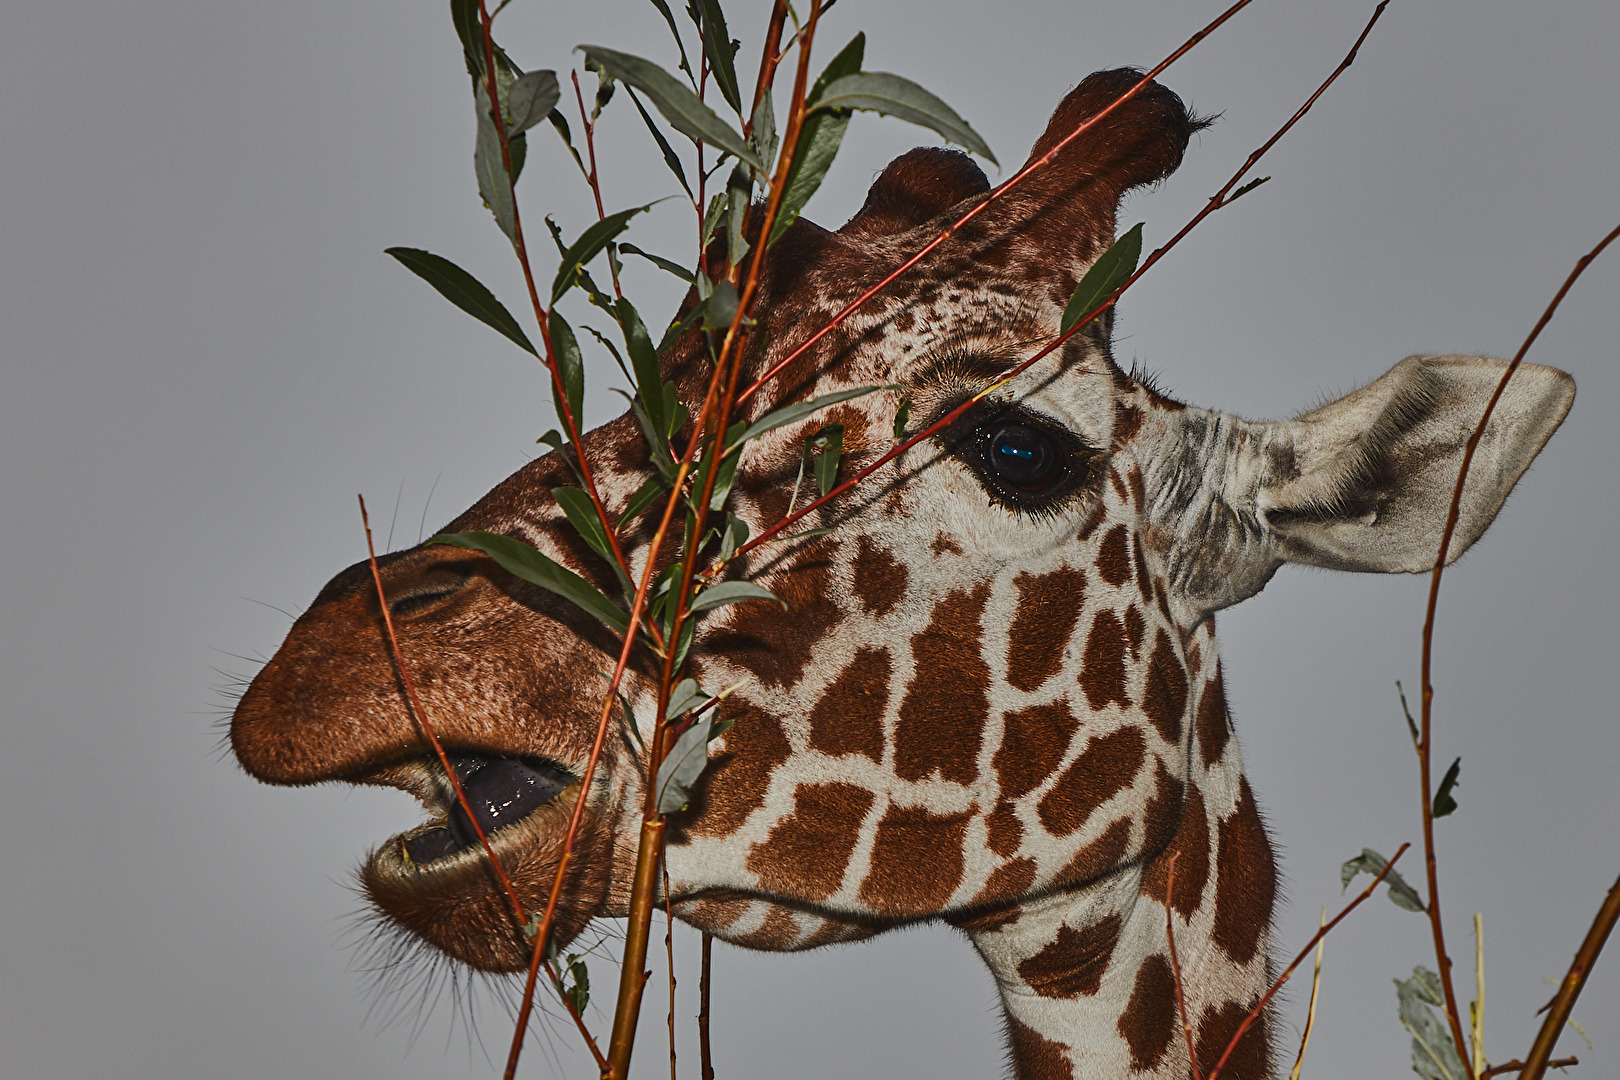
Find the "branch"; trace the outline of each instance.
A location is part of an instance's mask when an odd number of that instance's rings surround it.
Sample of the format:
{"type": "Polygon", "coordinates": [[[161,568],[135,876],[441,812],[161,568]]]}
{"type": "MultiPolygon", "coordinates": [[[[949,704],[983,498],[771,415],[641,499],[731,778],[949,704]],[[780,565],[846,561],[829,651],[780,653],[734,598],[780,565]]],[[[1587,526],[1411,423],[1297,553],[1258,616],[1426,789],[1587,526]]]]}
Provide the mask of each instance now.
{"type": "MultiPolygon", "coordinates": [[[[1548,1015],[1532,1046],[1527,1064],[1523,1066],[1520,1080],[1540,1080],[1547,1067],[1558,1067],[1565,1062],[1547,1061],[1599,954],[1620,916],[1620,878],[1617,879],[1600,908],[1568,971],[1548,1009],[1548,1015]]],[[[1575,1059],[1571,1058],[1567,1062],[1573,1064],[1575,1059]]]]}
{"type": "MultiPolygon", "coordinates": [[[[1515,1059],[1502,1065],[1492,1067],[1480,1072],[1480,1080],[1486,1080],[1490,1077],[1526,1068],[1525,1063],[1515,1059]]],[[[1544,1067],[1563,1068],[1580,1064],[1576,1056],[1571,1056],[1566,1058],[1554,1060],[1546,1063],[1544,1067]]]]}
{"type": "Polygon", "coordinates": [[[1174,995],[1185,1039],[1191,1073],[1194,1080],[1203,1080],[1198,1063],[1192,1029],[1189,1022],[1180,965],[1173,928],[1173,904],[1176,866],[1180,852],[1170,856],[1168,863],[1165,906],[1166,912],[1165,922],[1173,975],[1174,995]]]}
{"type": "MultiPolygon", "coordinates": [[[[1431,726],[1434,691],[1431,679],[1432,645],[1440,585],[1451,541],[1460,517],[1460,504],[1469,469],[1487,424],[1514,373],[1579,276],[1620,233],[1618,225],[1578,261],[1506,368],[1465,448],[1432,574],[1422,637],[1421,668],[1421,717],[1418,749],[1422,790],[1422,816],[1429,901],[1427,908],[1452,1037],[1470,1075],[1458,1006],[1451,976],[1451,962],[1446,950],[1438,891],[1438,874],[1434,840],[1431,771],[1431,726]]],[[[1545,1024],[1535,1046],[1546,1044],[1541,1055],[1543,1063],[1551,1048],[1552,1039],[1545,1024]]],[[[1533,1075],[1539,1077],[1544,1064],[1533,1075]]],[[[1573,1006],[1573,994],[1567,1003],[1573,1006]]]]}

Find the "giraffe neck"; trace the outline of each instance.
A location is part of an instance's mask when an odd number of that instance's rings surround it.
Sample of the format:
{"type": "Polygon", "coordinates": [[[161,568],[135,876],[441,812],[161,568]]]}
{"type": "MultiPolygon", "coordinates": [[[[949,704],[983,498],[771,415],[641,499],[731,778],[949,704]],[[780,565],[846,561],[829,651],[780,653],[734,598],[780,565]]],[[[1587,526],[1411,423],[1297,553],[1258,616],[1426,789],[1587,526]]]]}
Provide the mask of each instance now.
{"type": "MultiPolygon", "coordinates": [[[[1004,1009],[1009,1047],[1018,1080],[1057,1080],[1074,1077],[1185,1077],[1190,1074],[1188,1045],[1178,1012],[1176,967],[1201,1074],[1208,1074],[1272,979],[1267,944],[1276,876],[1271,849],[1234,743],[1214,749],[1214,760],[1195,740],[1183,817],[1166,849],[1075,889],[1059,890],[1009,908],[955,921],[966,933],[995,978],[1004,1009]],[[1174,929],[1178,965],[1172,966],[1166,912],[1174,929]],[[1177,861],[1174,881],[1169,873],[1172,856],[1177,861]]],[[[1270,1076],[1269,1042],[1263,1013],[1245,1034],[1221,1073],[1232,1080],[1270,1076]]]]}

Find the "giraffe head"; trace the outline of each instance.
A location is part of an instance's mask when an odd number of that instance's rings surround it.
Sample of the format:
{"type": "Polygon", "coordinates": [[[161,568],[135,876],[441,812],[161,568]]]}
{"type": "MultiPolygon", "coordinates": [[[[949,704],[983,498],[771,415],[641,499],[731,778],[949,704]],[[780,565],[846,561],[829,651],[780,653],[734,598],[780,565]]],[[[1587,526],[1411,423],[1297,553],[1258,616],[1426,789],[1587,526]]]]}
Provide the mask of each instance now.
{"type": "MultiPolygon", "coordinates": [[[[1017,907],[1084,892],[1134,866],[1141,893],[1168,902],[1152,861],[1178,844],[1206,869],[1173,902],[1189,922],[1203,910],[1231,965],[1260,969],[1271,897],[1269,848],[1236,759],[1220,691],[1211,614],[1258,592],[1284,561],[1354,571],[1418,572],[1433,560],[1462,449],[1502,371],[1501,362],[1461,356],[1407,358],[1372,385],[1289,421],[1253,422],[1176,403],[1115,365],[1106,317],[987,398],[941,436],[918,444],[872,481],[803,524],[830,532],[757,549],[738,573],[771,588],[786,607],[751,601],[703,616],[692,652],[694,673],[711,690],[741,682],[724,712],[737,723],[709,748],[713,762],[689,811],[672,817],[668,867],[676,910],[693,923],[759,948],[795,949],[944,915],[983,934],[1014,933],[1017,907]],[[1253,856],[1224,902],[1212,863],[1216,847],[1253,856]]],[[[732,505],[757,535],[789,510],[806,439],[841,424],[845,474],[888,449],[903,398],[912,432],[968,400],[1053,337],[1075,283],[1113,239],[1121,196],[1170,175],[1201,122],[1157,84],[1120,108],[786,369],[747,405],[751,415],[844,388],[897,384],[768,434],[744,453],[732,505]]],[[[627,724],[613,733],[591,792],[578,786],[617,642],[590,618],[469,551],[436,545],[384,556],[380,568],[402,649],[425,707],[525,904],[544,904],[574,801],[588,803],[557,926],[564,941],[596,916],[624,914],[647,772],[641,738],[627,724]]],[[[356,564],[326,585],[241,700],[230,731],[236,757],[254,777],[286,785],[338,780],[400,787],[422,799],[429,822],[380,845],[360,873],[381,912],[450,955],[486,971],[524,967],[529,951],[405,705],[367,565],[356,564]]],[[[770,251],[748,363],[760,373],[989,190],[983,174],[963,154],[923,148],[899,157],[874,182],[863,209],[835,233],[801,220],[770,251]]],[[[1571,405],[1574,386],[1562,372],[1526,365],[1498,405],[1469,478],[1453,555],[1475,541],[1571,405]]],[[[512,534],[614,593],[613,574],[569,529],[548,490],[573,481],[555,453],[520,469],[447,527],[512,534]]],[[[584,437],[611,512],[622,508],[652,468],[635,421],[626,415],[584,437]]],[[[1139,78],[1125,70],[1095,73],[1063,100],[1031,154],[1037,157],[1139,78]]],[[[689,340],[666,358],[666,375],[694,402],[707,378],[707,352],[689,340]]],[[[651,720],[655,666],[639,656],[624,687],[630,715],[651,720]]],[[[1071,963],[1041,985],[1084,992],[1071,963]]],[[[624,532],[634,562],[650,535],[645,520],[624,532]]]]}

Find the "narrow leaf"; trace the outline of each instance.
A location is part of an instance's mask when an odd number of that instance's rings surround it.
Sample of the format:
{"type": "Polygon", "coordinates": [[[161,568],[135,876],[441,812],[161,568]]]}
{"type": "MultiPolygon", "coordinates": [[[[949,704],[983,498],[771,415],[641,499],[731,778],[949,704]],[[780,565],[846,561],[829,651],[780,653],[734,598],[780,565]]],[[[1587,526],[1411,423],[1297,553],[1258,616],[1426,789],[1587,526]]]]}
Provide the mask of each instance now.
{"type": "Polygon", "coordinates": [[[712,719],[705,717],[698,720],[682,733],[659,766],[654,786],[656,811],[661,814],[673,813],[686,809],[690,802],[692,790],[708,764],[707,747],[712,719]]]}
{"type": "Polygon", "coordinates": [[[740,133],[724,122],[686,86],[658,65],[636,56],[592,45],[579,47],[616,77],[646,94],[661,113],[677,130],[691,137],[728,152],[759,169],[765,168],[740,133]]]}
{"type": "Polygon", "coordinates": [[[831,393],[808,401],[792,403],[775,410],[748,427],[739,438],[728,445],[727,452],[747,441],[777,428],[804,418],[828,406],[865,395],[881,389],[898,389],[898,387],[884,385],[862,387],[831,393]]]}
{"type": "Polygon", "coordinates": [[[474,277],[449,260],[424,250],[404,247],[393,247],[384,250],[432,286],[455,306],[494,329],[530,354],[538,356],[537,351],[514,318],[495,296],[474,277]]]}
{"type": "Polygon", "coordinates": [[[654,474],[633,494],[622,512],[618,527],[622,531],[628,523],[643,512],[655,502],[658,496],[669,489],[669,485],[661,476],[654,474]]]}
{"type": "Polygon", "coordinates": [[[626,242],[618,245],[620,253],[631,254],[643,258],[690,285],[694,280],[693,272],[680,264],[668,259],[646,251],[632,244],[626,242]]]}
{"type": "Polygon", "coordinates": [[[684,172],[684,168],[680,159],[650,116],[633,89],[629,93],[632,101],[660,149],[667,167],[673,172],[690,199],[695,197],[684,172]]]}
{"type": "Polygon", "coordinates": [[[1143,223],[1138,223],[1115,241],[1090,267],[1071,295],[1061,320],[1061,332],[1065,333],[1096,309],[1135,272],[1141,251],[1143,223]]]}
{"type": "MultiPolygon", "coordinates": [[[[766,86],[753,113],[750,140],[761,160],[769,165],[775,161],[779,144],[772,91],[766,86]]],[[[763,187],[768,189],[770,178],[766,173],[756,173],[755,179],[763,187]]]]}
{"type": "Polygon", "coordinates": [[[554,402],[565,433],[571,416],[575,430],[580,430],[583,420],[584,373],[582,356],[572,328],[557,309],[553,308],[549,314],[548,321],[553,348],[569,411],[565,414],[562,400],[554,402]]]}
{"type": "Polygon", "coordinates": [[[618,564],[606,529],[596,511],[595,506],[587,493],[579,488],[571,487],[557,487],[551,489],[551,494],[563,510],[568,521],[587,544],[612,567],[627,592],[634,592],[633,586],[618,564]]]}
{"type": "Polygon", "coordinates": [[[663,16],[677,45],[681,58],[678,67],[690,76],[692,72],[676,22],[666,0],[650,0],[663,16]]]}
{"type": "Polygon", "coordinates": [[[513,84],[508,96],[507,109],[509,137],[525,132],[547,118],[560,100],[560,88],[554,70],[539,70],[521,75],[513,84]]]}
{"type": "Polygon", "coordinates": [[[939,98],[912,81],[890,73],[857,72],[837,79],[827,87],[815,106],[817,110],[863,110],[891,116],[931,129],[949,141],[965,148],[996,164],[996,159],[988,146],[966,121],[939,98]]]}
{"type": "Polygon", "coordinates": [[[762,587],[751,582],[743,581],[724,581],[704,590],[693,600],[688,610],[693,613],[735,603],[762,599],[776,602],[786,609],[786,604],[762,587]]]}
{"type": "Polygon", "coordinates": [[[1414,748],[1419,746],[1421,737],[1418,727],[1409,709],[1400,680],[1395,681],[1403,712],[1414,748]]]}
{"type": "Polygon", "coordinates": [[[735,66],[735,47],[730,38],[719,0],[691,0],[694,11],[699,13],[705,55],[708,57],[711,75],[722,95],[735,112],[741,113],[741,100],[735,66]]]}
{"type": "Polygon", "coordinates": [[[1224,201],[1222,205],[1227,205],[1246,194],[1254,190],[1270,180],[1272,176],[1264,176],[1251,181],[1243,185],[1230,194],[1224,201]]]}
{"type": "Polygon", "coordinates": [[[897,443],[905,441],[906,431],[910,416],[911,402],[910,398],[902,398],[897,409],[893,429],[893,441],[897,443]]]}
{"type": "MultiPolygon", "coordinates": [[[[822,183],[839,149],[850,120],[850,112],[846,110],[810,111],[803,121],[783,197],[767,245],[774,242],[787,230],[822,183]]],[[[865,33],[860,33],[828,64],[806,97],[812,110],[829,84],[844,76],[858,72],[864,56],[865,33]]]]}
{"type": "MultiPolygon", "coordinates": [[[[1345,862],[1341,867],[1341,883],[1345,890],[1358,873],[1367,873],[1375,876],[1384,871],[1389,862],[1379,853],[1371,849],[1363,849],[1360,855],[1345,862]]],[[[1402,909],[1423,913],[1426,909],[1421,897],[1395,870],[1391,869],[1384,878],[1390,900],[1402,909]]]]}
{"type": "Polygon", "coordinates": [[[673,721],[692,708],[702,704],[711,696],[701,688],[695,679],[688,678],[681,681],[672,689],[666,710],[666,719],[673,721]]]}
{"type": "Polygon", "coordinates": [[[576,269],[587,263],[604,249],[612,239],[625,230],[633,216],[649,209],[654,204],[646,204],[609,215],[594,223],[564,252],[562,263],[554,280],[552,299],[554,305],[574,283],[576,269]]]}
{"type": "Polygon", "coordinates": [[[521,540],[488,532],[469,532],[454,534],[437,534],[425,543],[450,545],[486,553],[504,569],[522,579],[564,598],[622,634],[628,630],[628,616],[593,585],[521,540]]]}
{"type": "Polygon", "coordinates": [[[484,85],[481,81],[477,86],[475,95],[477,130],[474,158],[475,172],[480,196],[486,206],[492,213],[498,225],[511,242],[515,243],[515,212],[511,183],[502,155],[499,136],[492,117],[490,101],[484,85]]]}
{"type": "Polygon", "coordinates": [[[815,459],[814,470],[820,496],[826,496],[835,485],[842,453],[843,424],[834,424],[825,429],[817,441],[821,443],[819,455],[815,459]]]}
{"type": "Polygon", "coordinates": [[[1450,815],[1459,807],[1451,792],[1458,786],[1460,773],[1460,757],[1458,757],[1446,771],[1434,797],[1432,807],[1432,817],[1438,818],[1450,815]]]}
{"type": "Polygon", "coordinates": [[[664,430],[666,416],[663,398],[663,386],[657,355],[641,317],[628,298],[620,298],[616,303],[616,315],[624,334],[634,373],[636,390],[655,430],[664,430]]]}
{"type": "Polygon", "coordinates": [[[750,176],[747,168],[740,162],[728,178],[726,197],[727,260],[734,265],[739,264],[750,248],[744,234],[747,213],[751,202],[752,192],[750,176]]]}

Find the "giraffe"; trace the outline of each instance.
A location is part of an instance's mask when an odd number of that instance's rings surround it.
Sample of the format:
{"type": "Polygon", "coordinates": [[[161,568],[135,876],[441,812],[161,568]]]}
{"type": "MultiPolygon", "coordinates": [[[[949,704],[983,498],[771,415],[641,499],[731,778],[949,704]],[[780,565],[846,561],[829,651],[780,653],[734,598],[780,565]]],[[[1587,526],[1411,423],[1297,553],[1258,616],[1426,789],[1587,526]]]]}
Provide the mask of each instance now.
{"type": "MultiPolygon", "coordinates": [[[[1214,613],[1259,592],[1284,562],[1359,572],[1422,572],[1432,563],[1462,449],[1504,364],[1470,356],[1411,356],[1365,388],[1289,420],[1256,422],[1185,405],[1114,363],[1107,317],[980,403],[948,431],[905,452],[888,478],[818,512],[825,534],[758,550],[740,571],[785,602],[740,604],[704,616],[691,655],[705,687],[741,683],[692,808],[669,819],[668,896],[680,919],[743,947],[787,952],[860,939],[902,924],[942,919],[966,934],[999,986],[1013,1071],[1020,1078],[1186,1076],[1193,1055],[1207,1073],[1269,981],[1276,861],[1227,711],[1214,613]],[[1165,919],[1176,932],[1193,1049],[1180,1036],[1165,919]]],[[[910,401],[911,430],[965,402],[1054,335],[1067,296],[1114,235],[1122,195],[1167,178],[1202,125],[1170,90],[1153,83],[817,345],[749,403],[750,415],[846,387],[895,385],[768,434],[746,452],[733,494],[737,512],[757,532],[785,516],[805,440],[830,423],[843,424],[846,472],[886,450],[902,396],[910,401]]],[[[464,548],[422,546],[381,559],[386,597],[421,696],[480,819],[526,906],[544,902],[575,802],[587,802],[555,932],[566,943],[595,918],[625,915],[646,778],[645,731],[618,730],[589,793],[579,783],[616,642],[601,625],[464,548]]],[[[230,734],[237,761],[260,781],[299,785],[335,780],[398,787],[420,798],[429,820],[379,845],[360,870],[370,902],[401,927],[470,967],[501,973],[526,967],[529,951],[400,695],[367,565],[358,563],[327,583],[240,700],[230,734]]],[[[966,155],[928,147],[900,156],[874,181],[863,208],[836,233],[799,220],[772,249],[761,287],[752,371],[762,371],[989,189],[966,155]]],[[[1477,540],[1574,401],[1567,374],[1531,364],[1513,378],[1484,435],[1461,509],[1452,558],[1477,540]]],[[[446,528],[512,534],[610,591],[612,573],[568,528],[548,489],[569,481],[568,464],[555,453],[519,469],[446,528]]],[[[634,420],[626,415],[584,436],[610,511],[622,508],[653,467],[634,420]]],[[[1135,83],[1137,71],[1095,72],[1059,103],[1032,159],[1135,83]]],[[[665,359],[665,373],[692,402],[708,377],[707,353],[688,339],[665,359]]],[[[1222,1073],[1233,1078],[1271,1075],[1270,1037],[1263,1014],[1222,1073]]],[[[624,687],[630,716],[649,722],[657,683],[650,657],[638,658],[624,687]]],[[[626,548],[645,565],[646,519],[624,530],[626,548]]]]}

